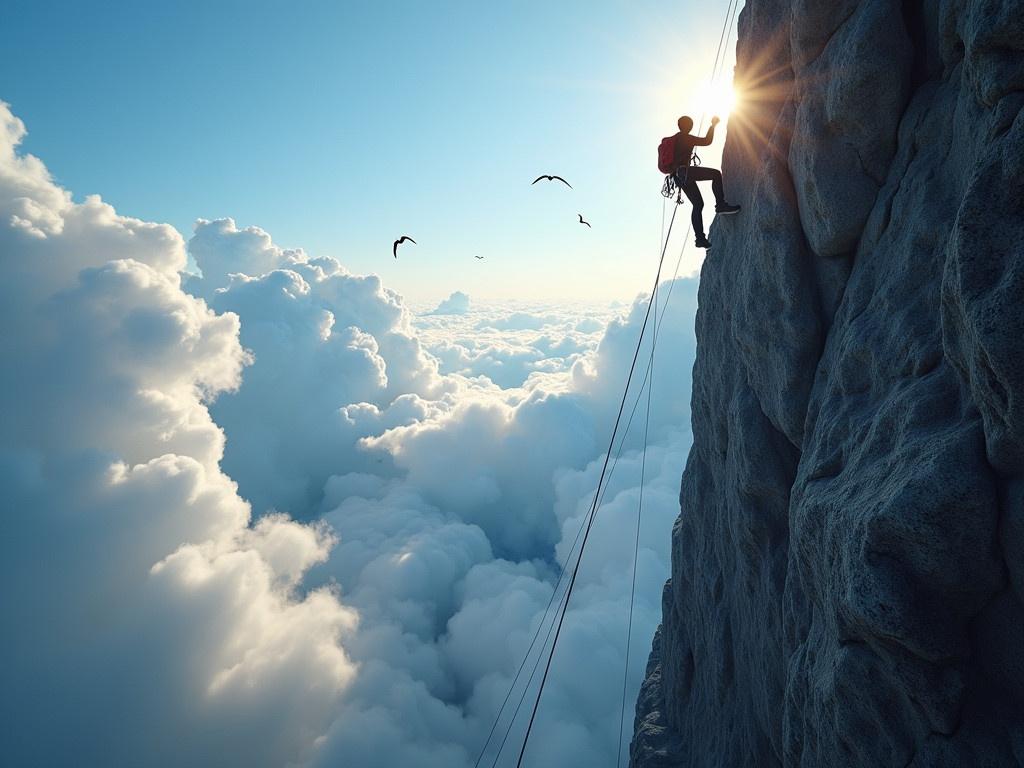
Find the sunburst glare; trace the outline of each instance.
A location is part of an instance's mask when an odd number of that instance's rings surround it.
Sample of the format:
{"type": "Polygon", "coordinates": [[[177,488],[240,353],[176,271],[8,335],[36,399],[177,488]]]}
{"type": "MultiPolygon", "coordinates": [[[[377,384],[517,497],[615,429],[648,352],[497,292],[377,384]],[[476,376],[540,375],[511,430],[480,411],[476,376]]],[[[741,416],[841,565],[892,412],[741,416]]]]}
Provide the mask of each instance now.
{"type": "Polygon", "coordinates": [[[717,115],[724,120],[733,112],[739,108],[741,101],[739,94],[733,86],[732,82],[723,78],[716,82],[710,81],[703,84],[700,90],[700,100],[710,115],[717,115]]]}

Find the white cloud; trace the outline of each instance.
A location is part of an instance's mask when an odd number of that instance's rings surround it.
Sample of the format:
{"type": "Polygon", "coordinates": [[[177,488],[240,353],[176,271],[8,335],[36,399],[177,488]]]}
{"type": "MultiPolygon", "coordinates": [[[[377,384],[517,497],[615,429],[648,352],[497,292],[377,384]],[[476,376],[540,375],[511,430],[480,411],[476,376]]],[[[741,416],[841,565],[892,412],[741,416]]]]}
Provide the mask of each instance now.
{"type": "Polygon", "coordinates": [[[328,542],[318,529],[297,535],[293,524],[276,517],[248,529],[249,509],[218,465],[224,438],[205,405],[238,385],[248,357],[238,341],[238,316],[215,313],[179,289],[178,272],[185,264],[183,241],[172,228],[121,217],[96,197],[79,204],[54,184],[40,161],[15,153],[24,130],[5,105],[0,105],[0,258],[6,278],[0,288],[0,316],[4,324],[0,392],[8,406],[0,430],[0,470],[10,511],[0,549],[5,629],[0,645],[7,670],[4,675],[5,761],[14,764],[209,764],[282,764],[312,750],[309,736],[325,729],[334,705],[357,671],[338,640],[355,630],[357,616],[327,589],[294,591],[298,572],[324,557],[328,542]]]}
{"type": "MultiPolygon", "coordinates": [[[[76,204],[37,161],[14,151],[24,129],[4,106],[0,111],[0,258],[6,272],[0,311],[10,332],[0,340],[2,395],[17,406],[0,426],[0,471],[13,513],[0,555],[9,627],[0,647],[17,665],[4,675],[4,711],[14,763],[428,766],[470,766],[535,631],[589,504],[646,306],[637,300],[620,317],[613,308],[467,302],[453,295],[455,314],[414,313],[375,276],[353,276],[334,259],[276,246],[267,232],[225,220],[198,222],[188,248],[203,275],[178,277],[186,262],[184,241],[172,228],[124,218],[96,197],[76,204]]],[[[638,409],[589,543],[531,751],[538,766],[607,761],[615,746],[645,408],[638,409]]],[[[661,330],[650,423],[630,690],[637,688],[659,607],[686,448],[696,283],[680,279],[661,330]]],[[[642,381],[648,358],[644,348],[636,376],[642,381]]]]}
{"type": "Polygon", "coordinates": [[[523,386],[531,376],[563,373],[585,354],[596,349],[606,324],[615,315],[608,306],[571,304],[566,305],[510,303],[486,303],[457,316],[437,316],[432,312],[416,315],[413,324],[424,348],[438,360],[440,373],[475,377],[484,376],[504,389],[523,386]],[[526,329],[511,329],[507,320],[519,316],[531,318],[526,329]]]}
{"type": "Polygon", "coordinates": [[[232,220],[200,221],[189,246],[204,276],[188,281],[188,290],[207,298],[214,309],[243,316],[240,339],[256,360],[247,370],[243,388],[220,398],[211,407],[214,418],[229,436],[223,465],[259,513],[274,507],[308,519],[316,510],[326,480],[342,466],[348,470],[375,470],[377,458],[359,451],[355,441],[364,435],[363,422],[346,417],[343,407],[364,403],[384,411],[399,394],[435,398],[454,386],[439,377],[435,361],[424,353],[411,328],[409,314],[396,294],[384,288],[376,276],[354,276],[332,258],[311,259],[302,251],[277,248],[263,231],[253,228],[238,229],[232,220]],[[248,264],[265,271],[249,275],[233,271],[248,264]]]}
{"type": "Polygon", "coordinates": [[[556,323],[556,318],[549,316],[537,315],[527,312],[516,312],[507,316],[495,319],[481,321],[478,328],[491,328],[504,331],[531,330],[538,330],[545,326],[556,323]]]}
{"type": "Polygon", "coordinates": [[[466,314],[470,309],[470,296],[460,291],[455,291],[447,298],[439,303],[432,313],[436,315],[459,314],[466,314]]]}

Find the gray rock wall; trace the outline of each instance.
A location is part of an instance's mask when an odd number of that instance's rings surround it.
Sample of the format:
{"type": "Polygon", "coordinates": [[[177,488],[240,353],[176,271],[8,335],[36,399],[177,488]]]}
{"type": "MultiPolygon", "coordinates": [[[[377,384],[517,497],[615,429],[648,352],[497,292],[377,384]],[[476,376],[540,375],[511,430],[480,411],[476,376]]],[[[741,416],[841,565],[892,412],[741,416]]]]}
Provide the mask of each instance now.
{"type": "Polygon", "coordinates": [[[634,766],[1008,766],[1024,764],[1024,112],[1024,0],[839,0],[749,0],[740,17],[736,80],[747,95],[743,113],[731,119],[723,164],[729,198],[744,205],[743,214],[714,224],[701,280],[692,408],[695,441],[681,482],[681,513],[673,532],[673,565],[637,714],[631,754],[634,766]]]}

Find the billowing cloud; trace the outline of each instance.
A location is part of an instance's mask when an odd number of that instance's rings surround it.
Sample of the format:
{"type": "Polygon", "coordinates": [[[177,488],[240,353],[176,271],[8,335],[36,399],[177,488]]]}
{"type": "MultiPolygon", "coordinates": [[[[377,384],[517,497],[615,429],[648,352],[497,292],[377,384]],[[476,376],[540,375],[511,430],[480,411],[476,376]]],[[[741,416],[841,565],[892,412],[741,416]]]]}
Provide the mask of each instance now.
{"type": "Polygon", "coordinates": [[[560,374],[570,370],[577,360],[596,349],[607,322],[617,315],[607,306],[578,304],[553,305],[547,304],[528,305],[525,310],[522,301],[514,304],[493,303],[477,306],[461,315],[438,316],[431,311],[414,317],[417,335],[426,350],[438,360],[440,373],[456,373],[468,377],[484,376],[504,389],[520,387],[533,375],[560,374]],[[512,328],[508,318],[529,317],[525,328],[512,328]]]}
{"type": "MultiPolygon", "coordinates": [[[[398,396],[436,398],[454,386],[439,377],[436,362],[423,351],[410,326],[410,315],[396,294],[384,288],[376,276],[352,276],[334,258],[309,258],[302,250],[277,248],[264,231],[251,227],[239,230],[232,220],[199,221],[188,247],[204,275],[188,281],[187,290],[206,298],[213,309],[245,317],[239,338],[255,359],[246,372],[244,386],[211,404],[213,417],[229,436],[223,463],[224,470],[240,484],[245,495],[259,511],[274,507],[308,519],[315,513],[326,480],[341,467],[369,471],[378,459],[358,450],[357,439],[389,422],[385,411],[398,396]],[[354,419],[342,410],[352,403],[373,411],[373,419],[354,419]],[[233,271],[248,264],[264,270],[250,274],[233,271]]],[[[409,418],[405,400],[397,408],[399,420],[409,418]]]]}
{"type": "MultiPolygon", "coordinates": [[[[591,500],[646,306],[642,299],[624,308],[467,303],[461,313],[414,313],[375,276],[351,275],[337,260],[277,246],[268,233],[227,220],[199,221],[186,249],[203,274],[185,276],[186,244],[173,228],[126,218],[95,197],[78,203],[51,179],[42,163],[16,149],[25,129],[4,105],[0,110],[0,256],[4,271],[0,385],[11,408],[0,427],[0,468],[11,513],[0,551],[5,613],[3,695],[6,758],[14,764],[470,766],[544,615],[591,500]]],[[[627,721],[658,611],[680,474],[686,451],[695,281],[679,280],[661,322],[649,422],[645,397],[633,409],[650,357],[644,348],[625,415],[633,417],[591,536],[531,746],[531,765],[567,765],[606,762],[616,747],[637,508],[643,472],[644,515],[640,539],[627,721]]]]}
{"type": "Polygon", "coordinates": [[[468,294],[460,291],[455,291],[447,298],[440,302],[438,306],[433,310],[432,314],[439,315],[466,314],[470,309],[470,298],[468,294]]]}
{"type": "Polygon", "coordinates": [[[342,642],[357,629],[357,612],[341,604],[331,586],[310,590],[299,586],[302,572],[327,557],[333,535],[324,527],[301,529],[283,517],[267,517],[251,528],[249,507],[219,466],[225,435],[209,416],[208,403],[238,387],[250,356],[239,343],[239,319],[180,291],[178,271],[185,266],[184,242],[172,228],[124,218],[95,196],[79,204],[55,184],[40,161],[16,152],[25,127],[0,104],[0,254],[5,275],[0,292],[0,316],[8,332],[0,342],[2,396],[9,406],[0,428],[0,470],[9,510],[0,550],[5,630],[2,637],[5,762],[28,765],[195,764],[204,762],[282,764],[312,751],[308,733],[326,729],[341,694],[358,673],[342,642]]]}

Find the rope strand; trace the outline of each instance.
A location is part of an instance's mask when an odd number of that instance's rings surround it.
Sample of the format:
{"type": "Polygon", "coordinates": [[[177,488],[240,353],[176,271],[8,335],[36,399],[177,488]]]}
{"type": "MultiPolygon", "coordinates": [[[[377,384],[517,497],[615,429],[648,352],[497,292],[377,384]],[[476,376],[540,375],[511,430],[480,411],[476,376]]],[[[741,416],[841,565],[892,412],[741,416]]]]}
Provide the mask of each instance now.
{"type": "MultiPolygon", "coordinates": [[[[636,588],[637,565],[641,528],[643,497],[646,475],[646,465],[649,431],[650,413],[654,376],[653,378],[656,338],[653,334],[648,368],[650,381],[647,390],[647,397],[640,482],[632,564],[630,601],[628,616],[622,689],[619,718],[619,735],[616,756],[616,765],[621,764],[623,728],[627,690],[632,628],[636,588]]],[[[651,300],[654,304],[655,320],[654,327],[658,328],[657,311],[657,286],[651,300]]]]}
{"type": "MultiPolygon", "coordinates": [[[[607,487],[622,450],[637,407],[646,387],[648,396],[645,424],[644,449],[641,468],[640,504],[634,550],[631,595],[627,636],[626,669],[624,673],[623,700],[620,711],[619,750],[616,756],[616,764],[621,760],[622,725],[625,693],[628,680],[629,649],[635,593],[636,571],[639,543],[640,515],[646,468],[646,454],[653,383],[654,351],[685,249],[685,238],[659,318],[657,298],[663,264],[678,206],[675,205],[661,252],[656,276],[614,425],[611,437],[590,509],[584,517],[564,566],[561,570],[540,623],[477,760],[477,765],[484,754],[496,727],[540,633],[582,531],[582,542],[565,592],[556,609],[557,623],[553,620],[549,626],[536,661],[508,725],[492,765],[496,765],[523,702],[539,666],[539,662],[554,627],[554,636],[517,760],[517,768],[521,767],[543,692],[552,664],[555,651],[592,526],[607,491],[607,487]],[[609,473],[609,461],[621,421],[642,344],[653,307],[655,319],[652,331],[651,357],[609,473]]],[[[730,37],[737,0],[730,0],[713,67],[712,81],[717,80],[724,66],[723,46],[730,37]]],[[[703,129],[706,112],[701,117],[699,132],[703,129]]],[[[692,229],[688,225],[686,238],[692,229]]],[[[662,225],[664,231],[664,206],[662,225]]]]}
{"type": "MultiPolygon", "coordinates": [[[[560,615],[549,655],[534,704],[517,762],[517,768],[521,768],[522,762],[547,678],[550,670],[555,651],[582,559],[592,526],[596,516],[596,497],[591,510],[578,557],[569,582],[565,602],[560,615]]],[[[642,339],[648,323],[653,303],[649,300],[642,325],[638,342],[630,367],[625,387],[616,418],[609,445],[598,481],[599,490],[604,479],[629,390],[639,353],[642,339]]],[[[659,284],[665,254],[678,208],[673,209],[665,245],[662,250],[654,283],[655,288],[659,284]]]]}

